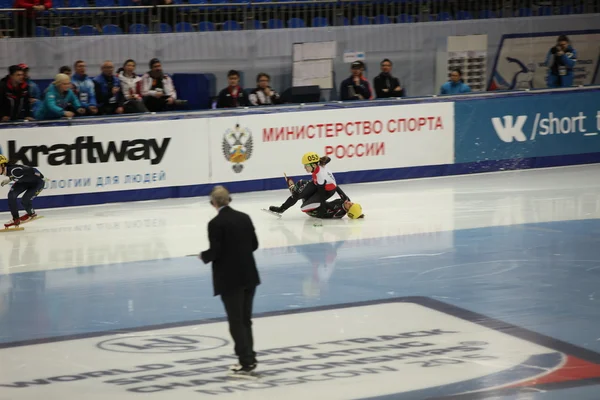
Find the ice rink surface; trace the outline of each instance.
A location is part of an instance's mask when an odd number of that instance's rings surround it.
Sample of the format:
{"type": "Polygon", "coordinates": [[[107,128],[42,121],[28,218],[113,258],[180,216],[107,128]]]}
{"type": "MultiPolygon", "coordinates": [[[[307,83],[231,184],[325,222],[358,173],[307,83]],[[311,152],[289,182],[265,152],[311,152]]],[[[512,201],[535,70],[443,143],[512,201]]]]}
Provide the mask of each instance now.
{"type": "Polygon", "coordinates": [[[582,166],[342,186],[348,195],[364,207],[365,220],[324,220],[321,226],[301,213],[298,204],[279,219],[260,210],[284,202],[288,190],[234,194],[232,207],[252,215],[261,247],[256,255],[262,280],[255,301],[255,337],[262,379],[253,381],[228,378],[225,369],[235,361],[221,301],[212,295],[210,268],[195,257],[208,246],[206,224],[215,214],[206,197],[105,205],[37,211],[45,218],[24,225],[25,231],[0,234],[0,399],[167,399],[396,399],[557,399],[598,400],[600,396],[600,165],[582,166]]]}

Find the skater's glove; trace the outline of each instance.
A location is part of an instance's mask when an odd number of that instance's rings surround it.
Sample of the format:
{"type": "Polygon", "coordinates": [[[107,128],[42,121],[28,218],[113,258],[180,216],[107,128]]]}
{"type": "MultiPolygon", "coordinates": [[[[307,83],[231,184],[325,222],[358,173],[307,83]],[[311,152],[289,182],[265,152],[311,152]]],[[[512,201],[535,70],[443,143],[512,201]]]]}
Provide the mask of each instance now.
{"type": "Polygon", "coordinates": [[[0,185],[3,187],[8,184],[10,183],[10,179],[8,178],[4,180],[0,183],[0,185]]]}

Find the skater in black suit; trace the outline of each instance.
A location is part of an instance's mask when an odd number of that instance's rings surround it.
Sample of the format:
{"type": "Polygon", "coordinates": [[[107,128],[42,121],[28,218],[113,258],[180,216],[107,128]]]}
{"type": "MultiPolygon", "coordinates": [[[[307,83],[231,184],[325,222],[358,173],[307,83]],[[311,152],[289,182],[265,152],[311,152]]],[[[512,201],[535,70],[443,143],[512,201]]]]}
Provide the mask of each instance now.
{"type": "Polygon", "coordinates": [[[35,168],[23,165],[9,163],[8,159],[4,155],[0,155],[0,174],[5,175],[7,178],[1,181],[0,185],[4,186],[12,181],[14,183],[9,192],[8,197],[8,202],[11,214],[13,219],[4,224],[5,228],[14,227],[18,227],[21,222],[25,222],[38,216],[33,209],[32,200],[43,190],[45,182],[43,174],[35,168]],[[17,197],[24,192],[24,194],[21,201],[27,213],[20,218],[17,202],[17,197]]]}
{"type": "Polygon", "coordinates": [[[212,262],[214,296],[220,295],[225,308],[228,320],[230,333],[235,343],[235,351],[240,363],[231,367],[232,372],[239,374],[249,374],[256,368],[257,362],[253,346],[252,322],[251,318],[254,295],[260,280],[253,253],[258,247],[258,241],[252,221],[247,214],[234,210],[229,206],[231,199],[229,192],[223,186],[217,186],[211,191],[210,202],[218,211],[218,215],[211,220],[208,225],[208,232],[210,248],[199,255],[204,263],[212,262]]]}

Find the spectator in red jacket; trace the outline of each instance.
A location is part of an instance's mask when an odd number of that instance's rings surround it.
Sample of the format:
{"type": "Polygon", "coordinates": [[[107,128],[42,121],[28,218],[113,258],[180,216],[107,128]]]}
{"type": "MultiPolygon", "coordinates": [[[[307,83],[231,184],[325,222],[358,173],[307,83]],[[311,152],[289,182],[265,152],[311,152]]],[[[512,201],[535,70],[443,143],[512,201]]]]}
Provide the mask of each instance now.
{"type": "Polygon", "coordinates": [[[30,101],[29,88],[24,79],[24,73],[22,68],[18,65],[14,65],[9,68],[9,75],[0,81],[0,118],[1,122],[6,122],[20,120],[31,120],[30,113],[30,101]]]}
{"type": "Polygon", "coordinates": [[[15,0],[13,7],[18,8],[25,9],[25,12],[15,12],[14,17],[15,27],[18,37],[32,37],[35,29],[35,20],[39,14],[38,13],[48,10],[52,7],[52,0],[15,0]]]}

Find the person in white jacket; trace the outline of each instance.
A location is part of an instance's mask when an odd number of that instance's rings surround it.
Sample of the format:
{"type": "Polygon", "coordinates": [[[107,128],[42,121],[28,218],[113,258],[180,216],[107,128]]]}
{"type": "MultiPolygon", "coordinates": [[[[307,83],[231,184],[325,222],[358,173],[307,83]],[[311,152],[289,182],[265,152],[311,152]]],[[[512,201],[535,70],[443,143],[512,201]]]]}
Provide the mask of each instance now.
{"type": "Polygon", "coordinates": [[[148,111],[143,102],[139,87],[142,79],[141,77],[135,74],[136,62],[131,59],[127,59],[118,73],[118,77],[120,81],[122,92],[125,98],[124,108],[126,113],[131,113],[148,112],[148,111]]]}
{"type": "Polygon", "coordinates": [[[156,57],[149,62],[150,71],[143,75],[140,82],[141,86],[140,92],[145,105],[150,112],[157,112],[170,110],[180,103],[177,100],[177,93],[173,84],[172,79],[168,75],[163,73],[161,62],[156,57]]]}

